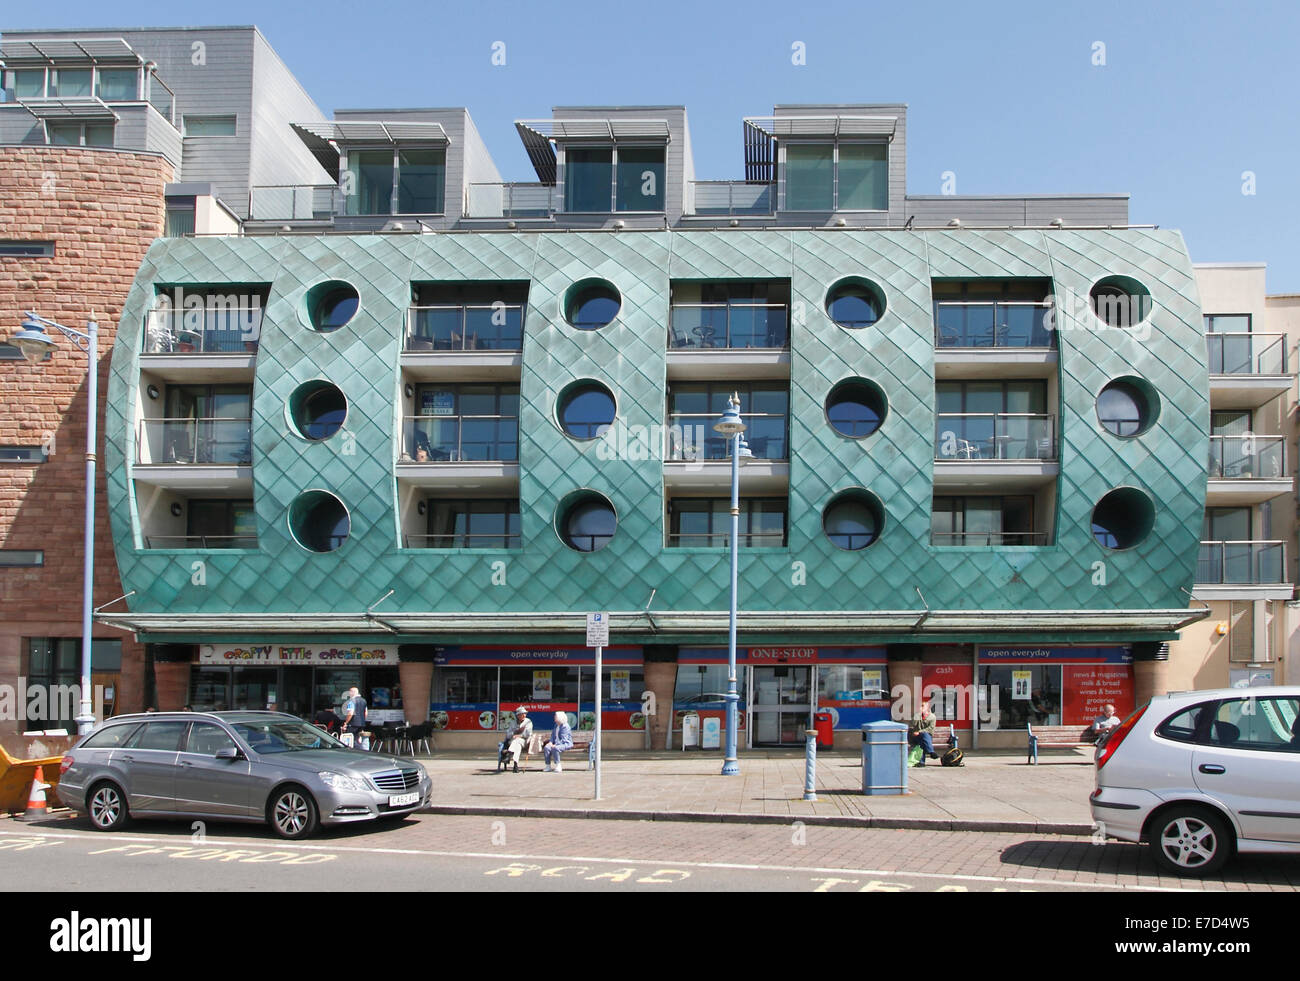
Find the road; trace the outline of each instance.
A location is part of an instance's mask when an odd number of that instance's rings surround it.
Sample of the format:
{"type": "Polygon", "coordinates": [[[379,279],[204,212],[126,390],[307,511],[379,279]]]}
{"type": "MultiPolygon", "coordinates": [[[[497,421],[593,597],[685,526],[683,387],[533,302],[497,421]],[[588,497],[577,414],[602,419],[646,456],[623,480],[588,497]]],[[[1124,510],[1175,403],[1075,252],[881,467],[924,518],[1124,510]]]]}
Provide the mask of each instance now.
{"type": "Polygon", "coordinates": [[[1024,834],[892,830],[657,821],[653,822],[421,815],[400,822],[335,829],[303,843],[283,843],[264,827],[225,823],[194,827],[186,823],[136,822],[127,832],[96,833],[84,819],[67,817],[30,825],[0,820],[0,877],[9,891],[311,891],[329,894],[346,881],[352,890],[545,891],[647,891],[959,892],[1296,891],[1300,886],[1300,857],[1247,858],[1230,864],[1221,878],[1204,882],[1161,876],[1141,847],[1113,842],[1098,844],[1086,838],[1024,834]]]}

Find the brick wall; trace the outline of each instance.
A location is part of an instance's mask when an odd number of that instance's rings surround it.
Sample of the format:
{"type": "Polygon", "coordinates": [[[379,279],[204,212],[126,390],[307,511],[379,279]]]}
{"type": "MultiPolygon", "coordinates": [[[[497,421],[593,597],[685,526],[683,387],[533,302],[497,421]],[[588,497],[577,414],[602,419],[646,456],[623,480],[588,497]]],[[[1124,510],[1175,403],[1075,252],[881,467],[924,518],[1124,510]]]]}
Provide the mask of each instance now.
{"type": "MultiPolygon", "coordinates": [[[[0,340],[9,340],[28,309],[82,331],[92,312],[99,326],[99,438],[97,471],[94,604],[98,606],[122,595],[108,521],[103,464],[103,410],[112,346],[123,301],[146,250],[164,229],[164,185],[174,179],[171,166],[161,157],[95,148],[0,147],[0,238],[55,242],[53,258],[0,258],[0,340]]],[[[0,684],[12,684],[24,666],[25,637],[81,637],[87,356],[58,334],[53,358],[36,367],[21,361],[0,361],[0,445],[39,445],[52,439],[52,456],[43,464],[0,463],[0,548],[44,550],[43,568],[0,568],[0,684]]],[[[144,665],[143,648],[125,634],[117,711],[142,709],[144,665]]],[[[0,720],[0,736],[16,731],[18,723],[0,720]]],[[[96,626],[96,638],[114,638],[119,632],[96,626]]]]}

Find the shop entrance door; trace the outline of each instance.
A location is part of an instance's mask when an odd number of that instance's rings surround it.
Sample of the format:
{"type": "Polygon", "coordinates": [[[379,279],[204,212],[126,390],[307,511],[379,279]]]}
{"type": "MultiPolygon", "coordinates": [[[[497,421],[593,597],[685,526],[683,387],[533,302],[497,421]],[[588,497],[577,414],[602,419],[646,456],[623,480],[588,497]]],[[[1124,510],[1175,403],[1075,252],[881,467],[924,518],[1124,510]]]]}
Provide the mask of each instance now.
{"type": "Polygon", "coordinates": [[[805,742],[804,734],[811,721],[811,668],[790,666],[762,667],[754,666],[752,670],[753,697],[750,704],[752,741],[754,746],[802,746],[805,742]]]}

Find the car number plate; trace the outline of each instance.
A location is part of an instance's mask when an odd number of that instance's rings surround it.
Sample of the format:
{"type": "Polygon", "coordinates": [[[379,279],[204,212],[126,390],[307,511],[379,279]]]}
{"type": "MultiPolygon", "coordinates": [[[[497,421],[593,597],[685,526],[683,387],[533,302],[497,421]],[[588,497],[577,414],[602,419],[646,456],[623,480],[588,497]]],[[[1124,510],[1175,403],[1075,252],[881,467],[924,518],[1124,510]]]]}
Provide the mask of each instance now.
{"type": "Polygon", "coordinates": [[[400,807],[407,806],[419,802],[420,796],[418,792],[389,796],[389,807],[400,807]]]}

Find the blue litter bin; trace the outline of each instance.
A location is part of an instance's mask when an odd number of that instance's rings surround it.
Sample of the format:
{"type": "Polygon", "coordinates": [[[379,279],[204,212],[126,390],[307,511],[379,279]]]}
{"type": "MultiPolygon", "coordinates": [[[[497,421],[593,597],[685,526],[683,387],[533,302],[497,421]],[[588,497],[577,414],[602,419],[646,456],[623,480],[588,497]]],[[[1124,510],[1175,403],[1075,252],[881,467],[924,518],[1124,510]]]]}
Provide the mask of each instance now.
{"type": "Polygon", "coordinates": [[[862,791],[864,795],[906,795],[908,788],[908,768],[907,764],[908,746],[907,734],[908,728],[905,724],[891,721],[877,721],[862,725],[862,791]]]}

